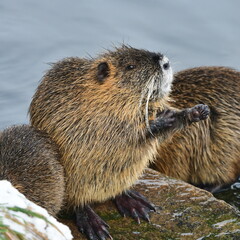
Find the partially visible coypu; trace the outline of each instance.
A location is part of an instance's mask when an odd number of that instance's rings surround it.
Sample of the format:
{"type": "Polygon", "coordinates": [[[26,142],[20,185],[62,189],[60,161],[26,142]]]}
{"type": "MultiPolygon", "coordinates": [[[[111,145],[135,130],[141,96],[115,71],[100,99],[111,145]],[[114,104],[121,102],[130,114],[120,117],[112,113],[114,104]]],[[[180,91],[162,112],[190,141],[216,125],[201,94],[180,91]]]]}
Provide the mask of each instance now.
{"type": "Polygon", "coordinates": [[[0,133],[0,180],[5,179],[11,182],[13,186],[26,196],[30,200],[47,209],[51,215],[55,215],[58,213],[63,203],[65,186],[64,181],[64,173],[62,165],[59,162],[60,156],[57,149],[52,141],[43,133],[27,125],[23,125],[21,126],[15,126],[7,129],[0,133]]]}
{"type": "Polygon", "coordinates": [[[30,108],[30,116],[32,125],[41,130],[45,131],[59,146],[62,156],[62,163],[66,172],[66,185],[67,205],[75,209],[79,230],[86,233],[89,239],[100,239],[111,238],[106,228],[106,224],[100,219],[88,205],[92,203],[114,198],[119,211],[124,215],[130,215],[138,221],[142,218],[148,220],[148,212],[155,208],[141,195],[128,190],[143,172],[145,168],[154,158],[159,141],[160,142],[175,131],[192,122],[207,118],[210,109],[205,105],[198,105],[193,108],[180,111],[170,110],[167,96],[171,88],[172,72],[169,61],[166,57],[159,53],[155,53],[124,46],[93,59],[68,58],[55,64],[51,70],[45,75],[34,96],[30,108]]]}
{"type": "Polygon", "coordinates": [[[193,125],[184,131],[179,132],[173,136],[170,141],[166,141],[159,146],[157,159],[152,167],[167,175],[172,176],[214,192],[222,186],[234,182],[240,174],[240,72],[224,67],[199,67],[180,72],[175,75],[171,97],[176,101],[171,104],[175,107],[181,108],[198,103],[206,103],[210,108],[211,112],[210,117],[207,121],[203,121],[196,125],[193,125]]]}

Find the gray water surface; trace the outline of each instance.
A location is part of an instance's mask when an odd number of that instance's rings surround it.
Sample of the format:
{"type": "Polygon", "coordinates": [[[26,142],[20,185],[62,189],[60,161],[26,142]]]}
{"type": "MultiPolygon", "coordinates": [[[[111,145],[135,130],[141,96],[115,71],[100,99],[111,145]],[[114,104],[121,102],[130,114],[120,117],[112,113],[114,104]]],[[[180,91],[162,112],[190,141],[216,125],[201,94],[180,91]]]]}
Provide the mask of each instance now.
{"type": "Polygon", "coordinates": [[[145,48],[152,51],[159,51],[167,55],[171,60],[173,67],[176,71],[192,67],[207,65],[218,65],[229,66],[240,70],[240,0],[234,0],[168,0],[118,0],[69,0],[43,0],[39,1],[33,0],[0,0],[0,130],[12,124],[28,123],[27,113],[31,98],[42,76],[49,67],[48,63],[57,61],[65,57],[74,56],[85,57],[89,55],[94,56],[108,48],[123,43],[129,44],[137,48],[145,48]]]}

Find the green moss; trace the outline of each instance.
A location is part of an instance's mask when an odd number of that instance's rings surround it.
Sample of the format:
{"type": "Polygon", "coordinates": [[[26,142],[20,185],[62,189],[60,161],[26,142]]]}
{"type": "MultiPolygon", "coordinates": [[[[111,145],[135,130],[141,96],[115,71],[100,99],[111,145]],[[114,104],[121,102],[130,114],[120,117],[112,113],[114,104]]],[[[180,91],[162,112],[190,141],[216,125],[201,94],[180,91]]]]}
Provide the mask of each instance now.
{"type": "Polygon", "coordinates": [[[24,213],[29,216],[32,217],[36,217],[42,219],[48,223],[52,224],[47,220],[47,218],[42,215],[32,211],[28,209],[24,209],[19,207],[6,207],[6,209],[11,210],[16,212],[20,212],[24,213]]]}
{"type": "Polygon", "coordinates": [[[104,212],[106,213],[101,212],[97,212],[97,213],[103,220],[109,222],[107,221],[118,220],[122,218],[124,218],[116,211],[112,211],[110,212],[104,212]]]}

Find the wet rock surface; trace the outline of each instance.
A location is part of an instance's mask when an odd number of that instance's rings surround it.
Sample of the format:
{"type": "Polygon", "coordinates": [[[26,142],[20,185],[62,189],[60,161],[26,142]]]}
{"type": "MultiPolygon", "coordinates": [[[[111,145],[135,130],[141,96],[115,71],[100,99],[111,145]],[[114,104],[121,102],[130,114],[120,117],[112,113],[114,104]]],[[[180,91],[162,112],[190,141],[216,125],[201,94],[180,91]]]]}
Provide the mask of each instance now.
{"type": "MultiPolygon", "coordinates": [[[[200,240],[211,239],[240,239],[240,215],[238,210],[221,200],[218,200],[210,193],[192,186],[181,181],[166,177],[161,175],[155,171],[148,169],[135,186],[134,189],[138,191],[145,196],[156,205],[157,212],[151,213],[151,223],[142,221],[140,225],[130,218],[122,218],[111,201],[94,206],[95,211],[110,225],[110,233],[115,240],[158,240],[165,239],[172,240],[179,239],[183,240],[194,239],[200,240]]],[[[60,219],[61,222],[69,226],[75,239],[85,239],[78,231],[72,219],[60,219]]]]}

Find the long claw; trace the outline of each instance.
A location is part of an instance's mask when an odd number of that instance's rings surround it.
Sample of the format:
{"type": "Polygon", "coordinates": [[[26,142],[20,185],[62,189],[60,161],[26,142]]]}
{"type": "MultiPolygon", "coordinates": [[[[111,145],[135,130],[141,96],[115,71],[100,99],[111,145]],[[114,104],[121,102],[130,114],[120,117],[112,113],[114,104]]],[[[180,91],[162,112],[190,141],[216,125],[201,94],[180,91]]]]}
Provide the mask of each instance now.
{"type": "Polygon", "coordinates": [[[142,219],[148,222],[150,222],[149,214],[148,213],[143,206],[140,210],[139,208],[139,212],[140,214],[142,219]]]}
{"type": "Polygon", "coordinates": [[[136,210],[137,209],[132,209],[131,212],[131,216],[136,220],[139,225],[140,223],[140,219],[138,214],[136,210]]]}

